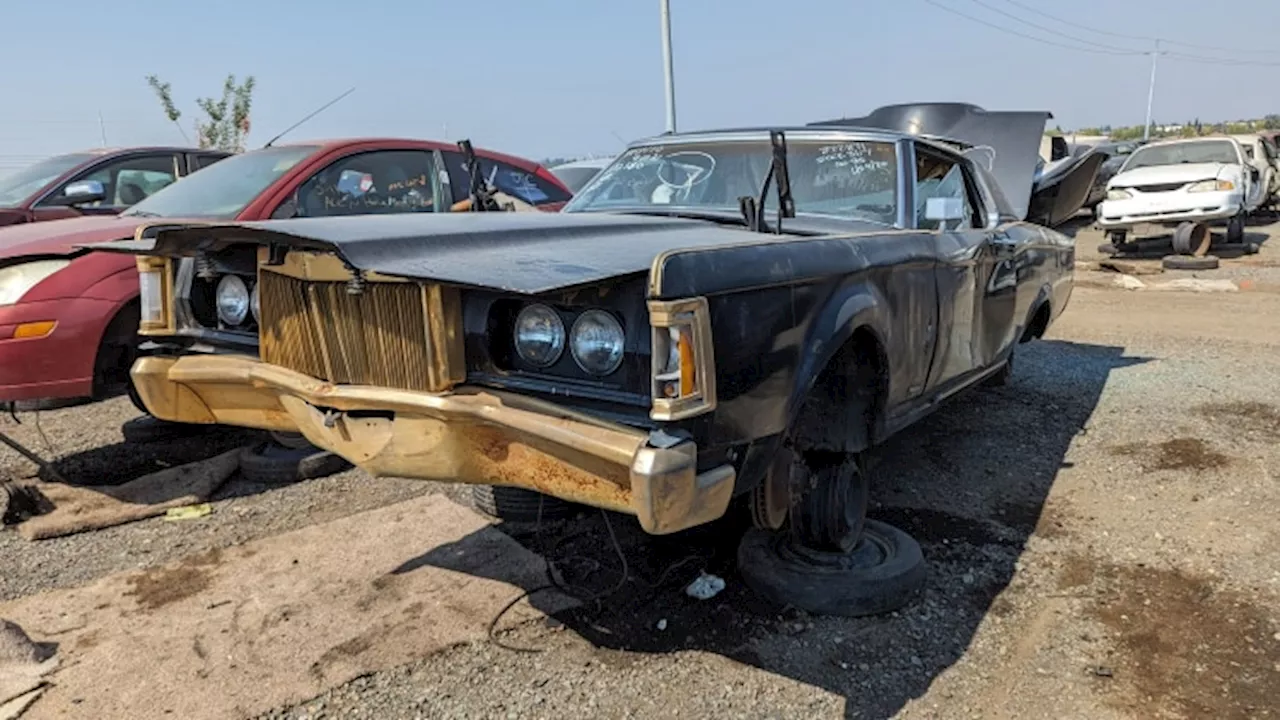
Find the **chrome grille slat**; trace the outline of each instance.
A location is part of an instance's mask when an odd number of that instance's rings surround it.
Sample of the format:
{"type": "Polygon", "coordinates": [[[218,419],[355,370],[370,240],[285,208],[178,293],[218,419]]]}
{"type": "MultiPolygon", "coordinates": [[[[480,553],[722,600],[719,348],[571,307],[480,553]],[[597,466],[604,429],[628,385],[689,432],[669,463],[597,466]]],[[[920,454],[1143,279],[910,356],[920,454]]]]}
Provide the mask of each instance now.
{"type": "Polygon", "coordinates": [[[260,355],[264,361],[335,383],[369,385],[409,390],[432,390],[424,287],[413,283],[367,282],[361,294],[348,294],[346,282],[300,280],[264,269],[260,274],[260,355]]]}

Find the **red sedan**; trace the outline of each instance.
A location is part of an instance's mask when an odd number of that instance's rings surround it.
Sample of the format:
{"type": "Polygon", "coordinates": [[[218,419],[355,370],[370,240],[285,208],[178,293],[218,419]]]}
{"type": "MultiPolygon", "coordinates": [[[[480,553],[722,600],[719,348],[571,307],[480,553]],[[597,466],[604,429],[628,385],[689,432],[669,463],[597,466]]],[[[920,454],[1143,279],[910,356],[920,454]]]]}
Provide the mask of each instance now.
{"type": "MultiPolygon", "coordinates": [[[[0,229],[0,402],[104,395],[125,389],[135,351],[139,316],[137,271],[132,256],[84,251],[77,246],[131,237],[138,225],[156,218],[236,221],[356,214],[447,211],[470,196],[462,152],[453,144],[399,139],[350,139],[270,147],[225,158],[159,191],[121,214],[17,225],[0,229]]],[[[548,170],[535,162],[476,148],[480,168],[488,182],[502,192],[547,211],[558,210],[572,195],[548,170]]]]}
{"type": "Polygon", "coordinates": [[[0,226],[77,217],[84,215],[115,215],[179,179],[226,157],[232,153],[217,150],[175,147],[133,147],[127,148],[90,150],[49,157],[0,178],[0,226]]]}

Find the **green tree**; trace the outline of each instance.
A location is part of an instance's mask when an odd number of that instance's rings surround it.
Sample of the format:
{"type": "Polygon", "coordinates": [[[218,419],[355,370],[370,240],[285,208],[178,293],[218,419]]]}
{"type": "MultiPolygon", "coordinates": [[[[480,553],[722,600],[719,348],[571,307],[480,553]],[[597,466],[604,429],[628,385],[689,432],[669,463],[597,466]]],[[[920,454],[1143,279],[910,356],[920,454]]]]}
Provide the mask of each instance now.
{"type": "MultiPolygon", "coordinates": [[[[224,83],[221,99],[198,98],[195,103],[205,117],[195,120],[198,146],[202,148],[214,148],[232,152],[242,152],[245,148],[244,141],[250,131],[250,112],[255,82],[254,76],[247,76],[243,82],[238,83],[234,74],[229,74],[224,83]]],[[[179,121],[182,115],[173,99],[170,83],[161,81],[156,75],[148,75],[146,80],[159,99],[166,117],[183,131],[179,121]]]]}

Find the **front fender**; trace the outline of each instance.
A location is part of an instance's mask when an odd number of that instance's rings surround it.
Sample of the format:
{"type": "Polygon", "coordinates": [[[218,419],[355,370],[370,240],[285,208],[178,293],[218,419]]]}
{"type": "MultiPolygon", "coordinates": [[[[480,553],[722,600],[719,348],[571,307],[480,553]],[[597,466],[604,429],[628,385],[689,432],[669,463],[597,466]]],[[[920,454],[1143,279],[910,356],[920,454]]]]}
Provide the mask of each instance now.
{"type": "Polygon", "coordinates": [[[886,331],[888,326],[885,300],[873,285],[859,283],[841,289],[830,298],[812,324],[806,338],[808,352],[804,353],[795,375],[795,384],[787,401],[788,426],[793,427],[806,397],[812,389],[818,377],[858,328],[865,327],[874,335],[882,348],[888,347],[886,331]]]}

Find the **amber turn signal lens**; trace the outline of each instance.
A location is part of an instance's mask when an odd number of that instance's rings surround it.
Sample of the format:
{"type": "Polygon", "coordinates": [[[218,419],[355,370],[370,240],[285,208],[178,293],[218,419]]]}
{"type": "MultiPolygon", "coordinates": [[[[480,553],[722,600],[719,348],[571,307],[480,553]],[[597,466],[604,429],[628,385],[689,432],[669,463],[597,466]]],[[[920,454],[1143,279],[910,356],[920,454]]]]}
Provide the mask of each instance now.
{"type": "Polygon", "coordinates": [[[25,323],[17,325],[12,336],[16,339],[21,338],[38,338],[47,336],[52,333],[57,324],[57,321],[38,321],[40,322],[25,323]]]}
{"type": "Polygon", "coordinates": [[[679,331],[679,341],[678,345],[680,360],[680,397],[686,397],[693,395],[696,389],[696,369],[690,328],[682,327],[679,331]]]}

